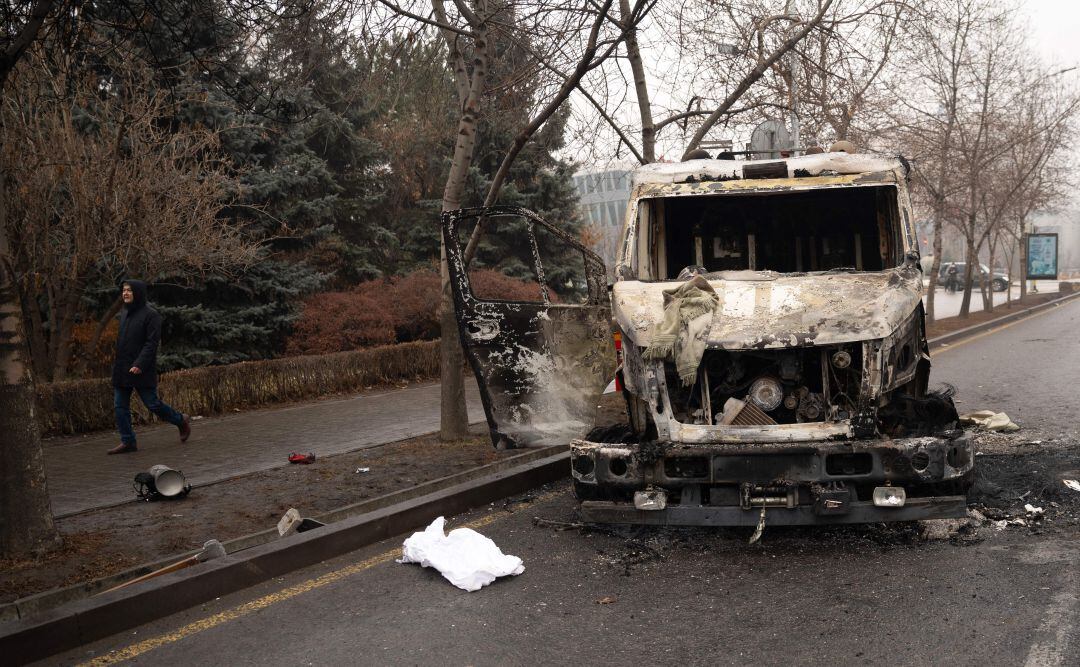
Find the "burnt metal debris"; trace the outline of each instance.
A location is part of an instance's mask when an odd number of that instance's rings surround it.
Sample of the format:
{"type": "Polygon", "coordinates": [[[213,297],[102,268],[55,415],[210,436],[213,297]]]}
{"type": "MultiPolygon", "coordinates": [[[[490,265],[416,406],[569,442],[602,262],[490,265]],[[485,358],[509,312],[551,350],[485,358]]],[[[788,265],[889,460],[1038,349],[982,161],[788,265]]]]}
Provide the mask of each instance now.
{"type": "Polygon", "coordinates": [[[921,299],[922,281],[903,160],[831,152],[769,162],[763,169],[751,161],[711,160],[643,166],[636,172],[609,297],[602,260],[574,239],[524,209],[502,207],[444,213],[443,229],[462,340],[479,384],[494,444],[501,447],[571,443],[572,470],[584,520],[656,524],[759,525],[764,510],[769,524],[845,523],[963,516],[974,464],[973,442],[958,426],[951,390],[928,390],[930,364],[921,299]],[[542,298],[535,303],[495,301],[473,295],[458,236],[468,221],[505,216],[525,220],[542,298]],[[708,327],[682,330],[706,345],[695,381],[684,387],[672,361],[643,355],[664,319],[664,296],[690,275],[701,275],[720,299],[708,327]],[[583,254],[587,297],[579,304],[552,302],[545,280],[537,229],[583,254]],[[620,376],[627,407],[627,432],[613,442],[585,438],[601,390],[613,376],[612,331],[622,336],[620,376]]]}

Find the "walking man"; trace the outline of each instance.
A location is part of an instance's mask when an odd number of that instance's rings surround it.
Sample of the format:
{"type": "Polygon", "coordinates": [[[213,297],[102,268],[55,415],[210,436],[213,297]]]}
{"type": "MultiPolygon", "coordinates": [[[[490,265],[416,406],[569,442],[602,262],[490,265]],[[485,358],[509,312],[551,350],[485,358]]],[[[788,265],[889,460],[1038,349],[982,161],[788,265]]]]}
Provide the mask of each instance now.
{"type": "Polygon", "coordinates": [[[116,421],[121,439],[119,446],[109,450],[107,454],[119,454],[137,451],[136,437],[132,427],[130,407],[131,392],[135,390],[146,407],[161,419],[178,426],[181,442],[185,442],[191,434],[189,417],[180,413],[160,400],[157,394],[157,380],[156,357],[160,339],[161,317],[147,302],[145,282],[137,280],[126,280],[122,286],[121,296],[124,306],[121,316],[115,359],[112,370],[112,380],[116,421]]]}

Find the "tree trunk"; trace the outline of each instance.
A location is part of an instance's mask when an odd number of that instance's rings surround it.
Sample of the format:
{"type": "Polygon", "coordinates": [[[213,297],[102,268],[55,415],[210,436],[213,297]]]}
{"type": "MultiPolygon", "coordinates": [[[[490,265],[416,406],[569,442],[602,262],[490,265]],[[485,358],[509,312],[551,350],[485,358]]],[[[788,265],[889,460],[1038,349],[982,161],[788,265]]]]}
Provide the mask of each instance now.
{"type": "Polygon", "coordinates": [[[75,316],[79,302],[80,287],[73,287],[62,300],[63,308],[59,323],[58,330],[54,334],[57,338],[56,355],[53,361],[53,373],[50,381],[61,381],[67,379],[67,372],[70,361],[74,331],[75,316]]]}
{"type": "Polygon", "coordinates": [[[996,249],[996,243],[991,243],[989,247],[988,265],[989,271],[986,280],[984,303],[984,309],[988,312],[994,312],[994,306],[993,302],[994,298],[993,284],[996,249]]]}
{"type": "Polygon", "coordinates": [[[973,240],[969,237],[966,244],[966,264],[964,274],[964,291],[959,316],[964,319],[969,317],[972,292],[972,281],[973,273],[977,259],[977,254],[973,240]]]}
{"type": "Polygon", "coordinates": [[[20,320],[20,308],[10,268],[6,224],[5,175],[0,171],[0,433],[4,434],[0,453],[0,553],[6,558],[32,556],[60,545],[60,537],[53,522],[40,443],[40,433],[35,411],[36,394],[32,375],[26,365],[26,350],[20,320]]]}
{"type": "MultiPolygon", "coordinates": [[[[463,353],[458,332],[444,243],[441,248],[440,270],[442,283],[442,294],[440,303],[441,349],[440,370],[441,386],[440,439],[445,441],[462,439],[468,435],[468,417],[465,399],[463,353]]],[[[452,163],[444,190],[442,208],[444,212],[460,208],[465,180],[472,162],[476,141],[476,132],[481,99],[485,87],[488,62],[488,37],[485,26],[474,26],[472,70],[469,80],[467,97],[463,101],[452,163]]],[[[459,78],[467,75],[460,62],[456,64],[459,78]]]]}
{"type": "MultiPolygon", "coordinates": [[[[626,35],[626,44],[627,58],[631,66],[642,127],[642,157],[646,163],[655,163],[655,141],[656,137],[655,126],[651,111],[651,105],[645,71],[636,37],[637,32],[636,26],[629,29],[626,35]]],[[[620,14],[624,23],[631,21],[631,10],[629,0],[619,0],[620,14]]]]}
{"type": "Polygon", "coordinates": [[[1022,232],[1018,242],[1019,258],[1020,256],[1018,273],[1020,280],[1020,299],[1023,300],[1027,295],[1027,282],[1026,278],[1027,256],[1026,249],[1027,247],[1026,240],[1022,232]]]}
{"type": "Polygon", "coordinates": [[[459,335],[449,278],[445,247],[442,247],[441,259],[442,294],[440,304],[440,376],[441,380],[440,403],[440,439],[444,441],[460,440],[468,435],[468,416],[464,384],[464,357],[459,335]]]}
{"type": "Polygon", "coordinates": [[[925,313],[927,322],[934,322],[936,317],[935,312],[935,303],[936,289],[941,263],[942,241],[942,222],[939,214],[943,206],[936,206],[935,217],[933,224],[933,242],[932,246],[933,254],[933,259],[930,274],[925,313]]]}
{"type": "Polygon", "coordinates": [[[1003,247],[1006,257],[1006,285],[1006,308],[1012,308],[1011,288],[1012,279],[1016,274],[1014,268],[1015,252],[1015,248],[1013,248],[1006,242],[1003,247]]]}
{"type": "Polygon", "coordinates": [[[30,365],[36,375],[40,377],[46,377],[48,357],[47,344],[45,337],[45,327],[41,317],[41,311],[35,295],[23,285],[21,290],[13,281],[12,288],[20,302],[22,310],[22,322],[29,323],[28,331],[24,326],[25,345],[27,345],[30,365]]]}

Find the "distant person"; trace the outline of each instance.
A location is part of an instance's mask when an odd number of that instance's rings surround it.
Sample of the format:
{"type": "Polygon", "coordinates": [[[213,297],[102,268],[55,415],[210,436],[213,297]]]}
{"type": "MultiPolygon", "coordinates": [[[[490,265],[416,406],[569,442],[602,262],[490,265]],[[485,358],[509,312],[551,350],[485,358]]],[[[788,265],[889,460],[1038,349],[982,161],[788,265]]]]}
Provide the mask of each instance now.
{"type": "Polygon", "coordinates": [[[958,268],[955,263],[950,263],[946,270],[946,277],[945,288],[947,293],[956,293],[959,289],[959,285],[958,268]]]}
{"type": "Polygon", "coordinates": [[[180,413],[160,400],[157,394],[157,379],[156,356],[160,339],[161,317],[147,302],[145,282],[137,280],[125,280],[122,286],[121,296],[124,306],[121,316],[115,359],[112,370],[112,380],[116,421],[122,443],[106,452],[111,455],[137,451],[136,437],[132,427],[130,407],[131,392],[135,390],[146,407],[161,419],[178,426],[181,442],[185,442],[191,434],[189,417],[180,413]]]}

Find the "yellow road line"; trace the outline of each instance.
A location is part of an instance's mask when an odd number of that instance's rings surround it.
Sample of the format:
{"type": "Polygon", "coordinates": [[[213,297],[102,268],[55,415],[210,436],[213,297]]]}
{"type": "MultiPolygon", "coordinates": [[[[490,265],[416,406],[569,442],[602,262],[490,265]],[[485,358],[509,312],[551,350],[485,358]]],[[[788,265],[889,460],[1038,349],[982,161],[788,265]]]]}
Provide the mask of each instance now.
{"type": "MultiPolygon", "coordinates": [[[[266,608],[272,605],[336,582],[381,564],[389,562],[400,556],[402,549],[396,548],[373,557],[267,595],[230,609],[190,623],[174,631],[160,635],[81,663],[80,667],[101,667],[132,659],[145,653],[266,608]]],[[[493,513],[460,526],[476,529],[486,526],[510,515],[509,513],[493,513]]],[[[567,494],[564,489],[540,495],[524,504],[528,506],[567,494]]]]}
{"type": "Polygon", "coordinates": [[[1055,311],[1058,308],[1048,308],[1022,318],[999,326],[959,341],[941,346],[932,351],[931,357],[938,354],[957,348],[1013,326],[1055,311]]]}

